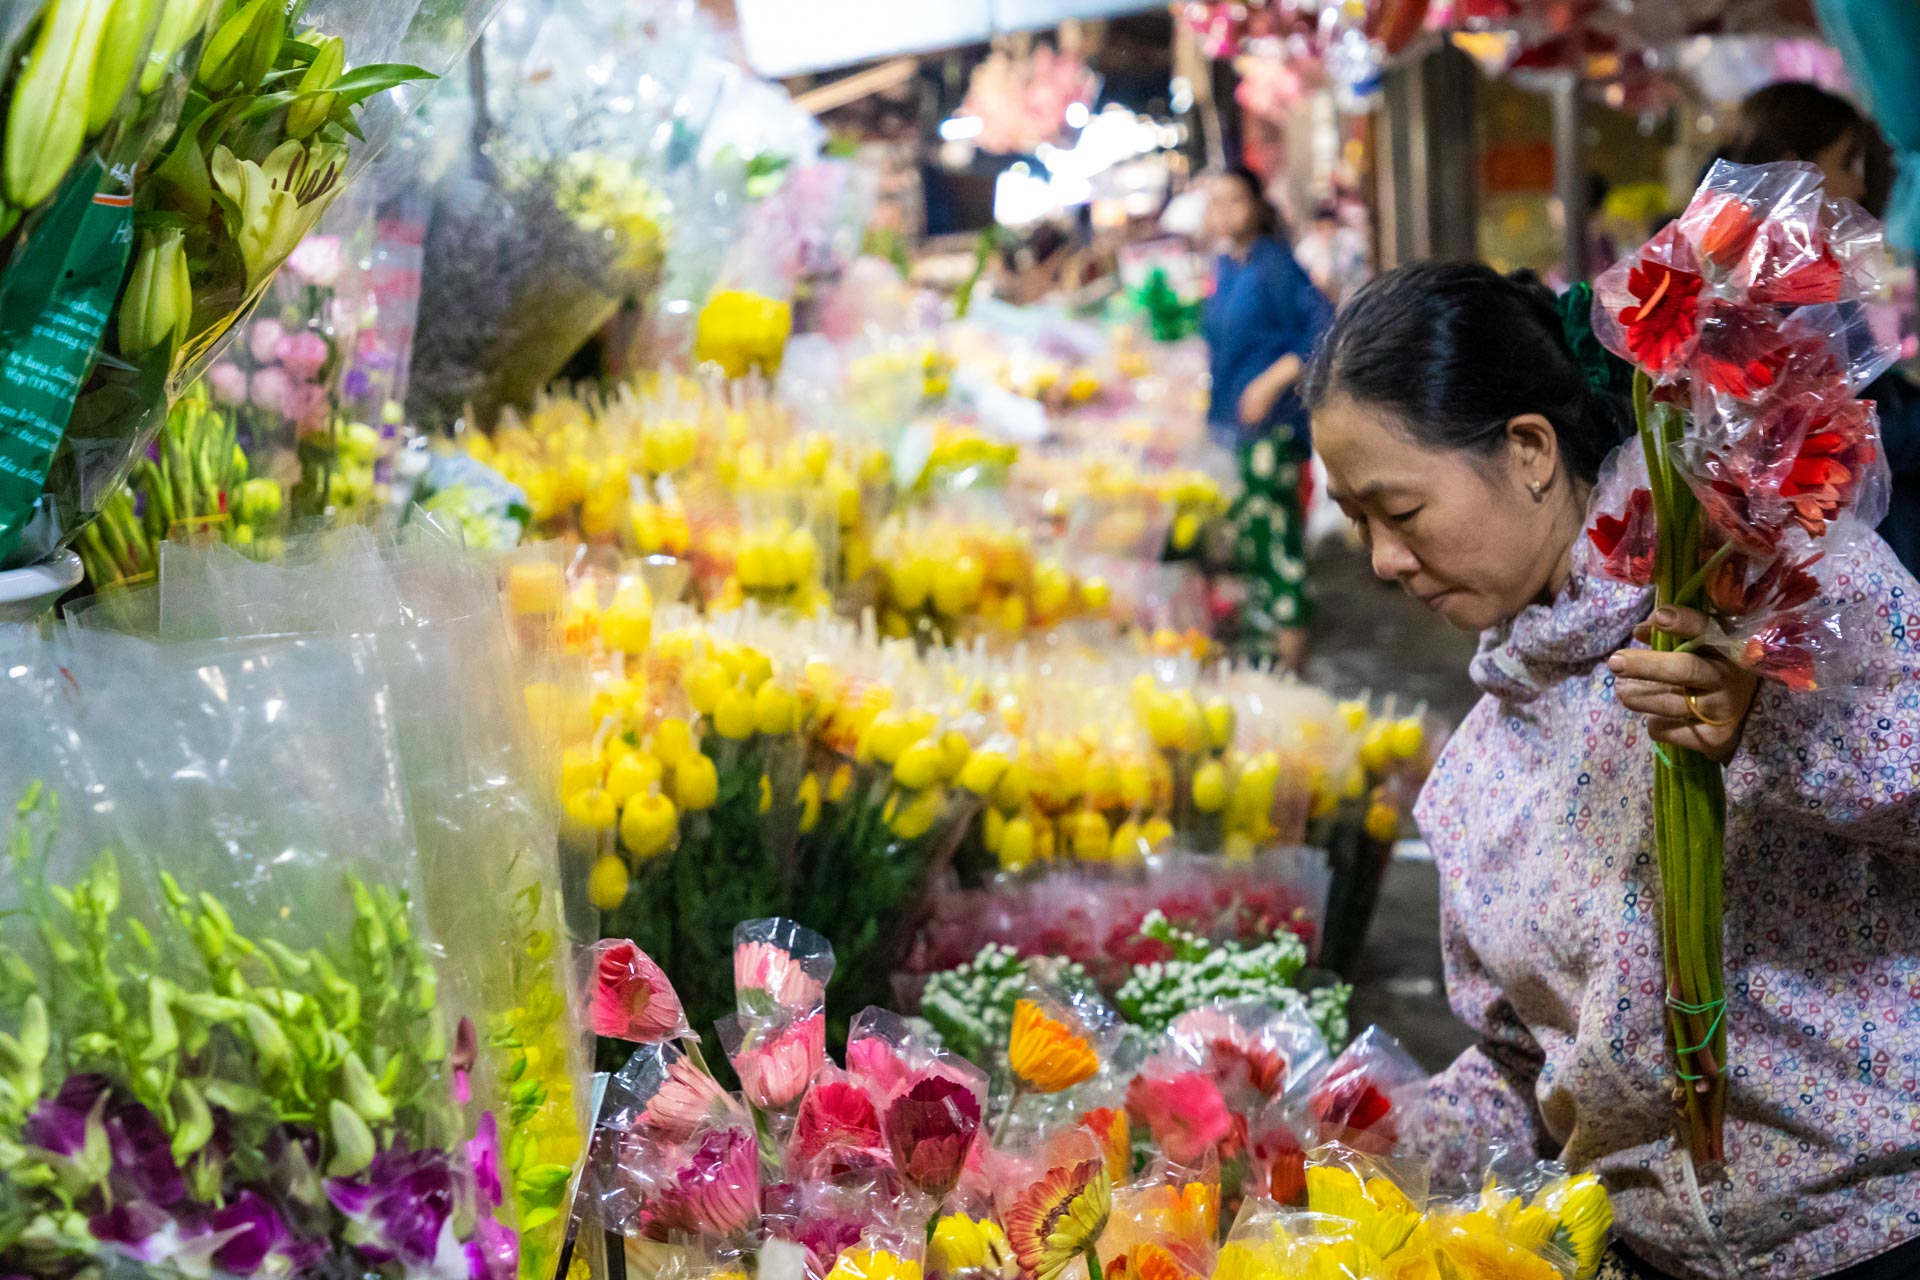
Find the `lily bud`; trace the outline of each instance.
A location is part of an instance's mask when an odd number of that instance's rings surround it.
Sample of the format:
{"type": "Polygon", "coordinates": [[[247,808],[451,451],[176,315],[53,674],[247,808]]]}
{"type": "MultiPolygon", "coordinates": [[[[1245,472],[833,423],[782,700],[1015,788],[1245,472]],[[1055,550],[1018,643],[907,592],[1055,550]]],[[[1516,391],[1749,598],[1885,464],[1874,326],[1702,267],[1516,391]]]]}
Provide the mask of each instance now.
{"type": "MultiPolygon", "coordinates": [[[[183,232],[175,227],[143,233],[130,281],[120,303],[118,337],[122,355],[136,357],[166,341],[174,340],[184,328],[185,320],[180,313],[181,296],[180,281],[185,269],[183,232]]],[[[186,297],[190,312],[190,285],[186,297]]]]}
{"type": "Polygon", "coordinates": [[[251,0],[222,24],[207,44],[197,78],[206,89],[219,92],[238,84],[250,89],[257,88],[273,67],[285,35],[286,15],[281,0],[251,0]]]}
{"type": "Polygon", "coordinates": [[[15,85],[5,124],[4,184],[7,201],[22,209],[34,207],[52,195],[81,153],[86,136],[94,73],[99,57],[102,33],[114,8],[114,0],[53,0],[40,21],[39,31],[15,85]]]}
{"type": "Polygon", "coordinates": [[[155,20],[158,0],[118,0],[104,29],[92,82],[87,127],[89,133],[98,133],[110,122],[134,76],[137,56],[146,48],[155,20]]]}
{"type": "Polygon", "coordinates": [[[141,93],[153,93],[161,86],[172,61],[189,39],[200,30],[206,19],[209,0],[162,0],[163,5],[139,84],[141,93]]]}
{"type": "Polygon", "coordinates": [[[326,90],[339,78],[345,68],[345,47],[342,37],[329,37],[319,44],[314,58],[301,77],[296,87],[301,94],[313,93],[317,96],[296,100],[287,110],[287,135],[295,139],[304,139],[325,124],[333,110],[337,95],[326,90]]]}

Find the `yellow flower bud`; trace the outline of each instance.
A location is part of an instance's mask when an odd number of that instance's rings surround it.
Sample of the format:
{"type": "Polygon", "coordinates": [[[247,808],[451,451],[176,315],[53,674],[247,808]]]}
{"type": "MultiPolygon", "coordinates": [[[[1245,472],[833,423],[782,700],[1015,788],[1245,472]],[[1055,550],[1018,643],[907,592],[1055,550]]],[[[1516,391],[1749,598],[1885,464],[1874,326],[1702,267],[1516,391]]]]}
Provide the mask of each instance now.
{"type": "Polygon", "coordinates": [[[667,717],[658,724],[653,735],[653,753],[666,768],[675,768],[688,755],[696,752],[691,728],[686,720],[678,717],[667,717]]]}
{"type": "Polygon", "coordinates": [[[678,813],[673,802],[656,791],[634,798],[623,810],[620,821],[620,840],[634,858],[644,860],[657,856],[672,847],[678,832],[678,813]]]}
{"type": "Polygon", "coordinates": [[[675,767],[675,798],[682,809],[689,812],[703,811],[713,806],[718,797],[718,779],[716,766],[710,758],[696,751],[688,754],[675,767]]]}
{"type": "Polygon", "coordinates": [[[1013,813],[1024,807],[1031,794],[1031,775],[1029,767],[1024,760],[1016,760],[1005,768],[993,789],[992,802],[1004,812],[1013,813]]]}
{"type": "Polygon", "coordinates": [[[1384,843],[1393,840],[1397,833],[1399,822],[1397,811],[1389,804],[1377,800],[1369,805],[1365,818],[1365,832],[1373,840],[1384,843]]]}
{"type": "Polygon", "coordinates": [[[844,799],[851,787],[853,779],[852,766],[842,763],[836,768],[829,781],[826,799],[831,803],[838,804],[844,799]]]}
{"type": "Polygon", "coordinates": [[[944,808],[946,796],[942,789],[935,787],[919,792],[903,802],[899,794],[890,797],[883,814],[893,834],[903,840],[914,840],[926,835],[932,828],[944,808]]]}
{"type": "Polygon", "coordinates": [[[1219,812],[1225,805],[1229,794],[1229,778],[1224,764],[1217,760],[1208,760],[1194,774],[1191,787],[1193,804],[1200,812],[1210,814],[1219,812]]]}
{"type": "Polygon", "coordinates": [[[1389,745],[1393,754],[1402,759],[1410,759],[1418,755],[1424,744],[1424,727],[1418,716],[1408,716],[1395,721],[1389,733],[1389,745]]]}
{"type": "Polygon", "coordinates": [[[1103,861],[1110,855],[1112,838],[1107,824],[1102,815],[1092,809],[1082,809],[1070,819],[1071,846],[1074,856],[1084,861],[1103,861]]]}
{"type": "Polygon", "coordinates": [[[1032,822],[1024,817],[1017,817],[1007,821],[995,851],[1002,868],[1008,871],[1018,871],[1033,862],[1035,847],[1035,834],[1032,822]]]}
{"type": "Polygon", "coordinates": [[[872,759],[891,767],[914,740],[925,735],[916,732],[907,717],[898,712],[887,710],[877,715],[864,736],[866,753],[872,759]]]}
{"type": "Polygon", "coordinates": [[[695,711],[702,715],[713,716],[722,696],[733,684],[733,678],[720,663],[709,659],[698,662],[688,671],[684,682],[689,702],[695,711]]]}
{"type": "Polygon", "coordinates": [[[577,791],[567,796],[564,805],[564,815],[571,830],[578,834],[590,836],[613,830],[617,819],[617,808],[611,796],[602,788],[595,786],[577,791]]]}
{"type": "Polygon", "coordinates": [[[761,684],[755,694],[753,707],[755,726],[759,733],[770,736],[786,735],[794,731],[797,721],[797,702],[793,693],[770,680],[761,684]]]}
{"type": "Polygon", "coordinates": [[[618,856],[604,854],[596,860],[589,874],[588,891],[591,903],[599,910],[610,911],[617,909],[624,901],[628,891],[630,879],[626,865],[618,856]]]}
{"type": "Polygon", "coordinates": [[[960,785],[977,796],[984,798],[993,793],[1009,767],[1009,761],[1003,752],[988,747],[971,754],[958,776],[960,785]]]}
{"type": "Polygon", "coordinates": [[[614,761],[608,772],[606,788],[616,804],[624,808],[636,797],[653,790],[662,780],[663,768],[659,759],[645,751],[630,751],[614,761]]]}
{"type": "Polygon", "coordinates": [[[561,764],[561,794],[565,797],[587,789],[600,787],[604,780],[603,760],[588,747],[568,747],[563,750],[561,764]]]}
{"type": "Polygon", "coordinates": [[[1233,742],[1236,720],[1234,708],[1224,698],[1216,697],[1209,700],[1204,709],[1203,718],[1208,745],[1216,752],[1225,751],[1233,742]]]}
{"type": "Polygon", "coordinates": [[[925,789],[940,780],[943,764],[939,745],[931,739],[923,738],[913,743],[900,753],[893,766],[895,779],[900,785],[916,790],[925,789]]]}
{"type": "Polygon", "coordinates": [[[713,712],[713,722],[716,730],[724,737],[736,741],[743,740],[753,735],[755,726],[755,710],[754,697],[738,686],[729,686],[721,693],[713,712]]]}
{"type": "Polygon", "coordinates": [[[957,730],[949,730],[940,737],[941,771],[942,781],[950,783],[958,779],[971,757],[972,747],[966,736],[957,730]]]}
{"type": "Polygon", "coordinates": [[[796,797],[799,808],[798,830],[803,835],[812,832],[820,821],[822,800],[818,776],[810,772],[801,780],[796,797]]]}
{"type": "Polygon", "coordinates": [[[1128,819],[1114,828],[1109,856],[1117,863],[1137,862],[1145,852],[1140,825],[1128,819]]]}
{"type": "Polygon", "coordinates": [[[1157,816],[1147,820],[1141,827],[1141,838],[1150,850],[1158,850],[1172,838],[1173,832],[1171,824],[1163,818],[1157,816]]]}

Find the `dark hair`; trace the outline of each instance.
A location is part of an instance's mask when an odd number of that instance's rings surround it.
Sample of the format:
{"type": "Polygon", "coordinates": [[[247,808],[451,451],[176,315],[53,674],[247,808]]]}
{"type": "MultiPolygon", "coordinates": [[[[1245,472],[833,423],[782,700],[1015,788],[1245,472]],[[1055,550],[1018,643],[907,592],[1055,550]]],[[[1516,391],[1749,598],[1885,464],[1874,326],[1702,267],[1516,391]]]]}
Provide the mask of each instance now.
{"type": "Polygon", "coordinates": [[[1278,212],[1266,197],[1262,181],[1252,170],[1242,165],[1234,165],[1219,171],[1217,176],[1237,181],[1244,186],[1254,205],[1258,235],[1265,238],[1285,239],[1281,222],[1278,212]]]}
{"type": "Polygon", "coordinates": [[[1502,445],[1510,419],[1530,412],[1550,421],[1571,474],[1592,483],[1608,453],[1631,432],[1630,410],[1622,398],[1591,387],[1564,334],[1556,296],[1529,270],[1505,276],[1478,262],[1425,261],[1397,268],[1365,285],[1341,311],[1306,372],[1301,394],[1310,411],[1340,397],[1389,412],[1411,439],[1427,446],[1491,456],[1502,445]]]}
{"type": "Polygon", "coordinates": [[[1726,150],[1725,159],[1742,164],[1770,163],[1789,157],[1812,163],[1817,155],[1844,137],[1854,134],[1864,143],[1868,136],[1867,122],[1849,101],[1808,82],[1789,81],[1767,85],[1747,97],[1741,104],[1735,133],[1726,150]]]}

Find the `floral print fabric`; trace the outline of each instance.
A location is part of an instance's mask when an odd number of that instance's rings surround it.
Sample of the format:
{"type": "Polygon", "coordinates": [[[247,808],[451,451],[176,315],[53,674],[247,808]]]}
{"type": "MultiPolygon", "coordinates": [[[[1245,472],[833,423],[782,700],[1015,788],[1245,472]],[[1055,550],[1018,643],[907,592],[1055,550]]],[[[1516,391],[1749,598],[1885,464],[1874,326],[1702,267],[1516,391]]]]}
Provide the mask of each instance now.
{"type": "Polygon", "coordinates": [[[1443,753],[1416,811],[1442,874],[1442,935],[1451,1005],[1485,1037],[1430,1083],[1409,1140],[1463,1173],[1490,1143],[1559,1156],[1573,1169],[1598,1171],[1615,1199],[1618,1235],[1651,1264],[1689,1280],[1792,1280],[1829,1274],[1920,1236],[1920,650],[1920,588],[1877,537],[1846,554],[1836,585],[1865,658],[1852,684],[1801,694],[1763,683],[1729,769],[1724,931],[1731,1072],[1724,1168],[1694,1169],[1677,1137],[1661,990],[1659,887],[1652,848],[1650,746],[1641,719],[1616,703],[1606,660],[1650,609],[1650,593],[1593,576],[1582,562],[1561,598],[1484,635],[1472,672],[1485,695],[1443,753]]]}

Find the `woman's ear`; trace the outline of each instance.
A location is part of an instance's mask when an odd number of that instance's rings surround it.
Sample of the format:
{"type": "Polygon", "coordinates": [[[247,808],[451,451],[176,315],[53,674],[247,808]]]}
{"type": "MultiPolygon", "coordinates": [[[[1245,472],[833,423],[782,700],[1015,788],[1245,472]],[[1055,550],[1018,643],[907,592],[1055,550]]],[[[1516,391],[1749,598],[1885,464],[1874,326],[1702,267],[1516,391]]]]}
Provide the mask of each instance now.
{"type": "Polygon", "coordinates": [[[1543,501],[1560,474],[1559,446],[1557,434],[1549,420],[1538,414],[1522,414],[1509,420],[1506,433],[1510,472],[1515,483],[1530,494],[1535,501],[1543,501]]]}

